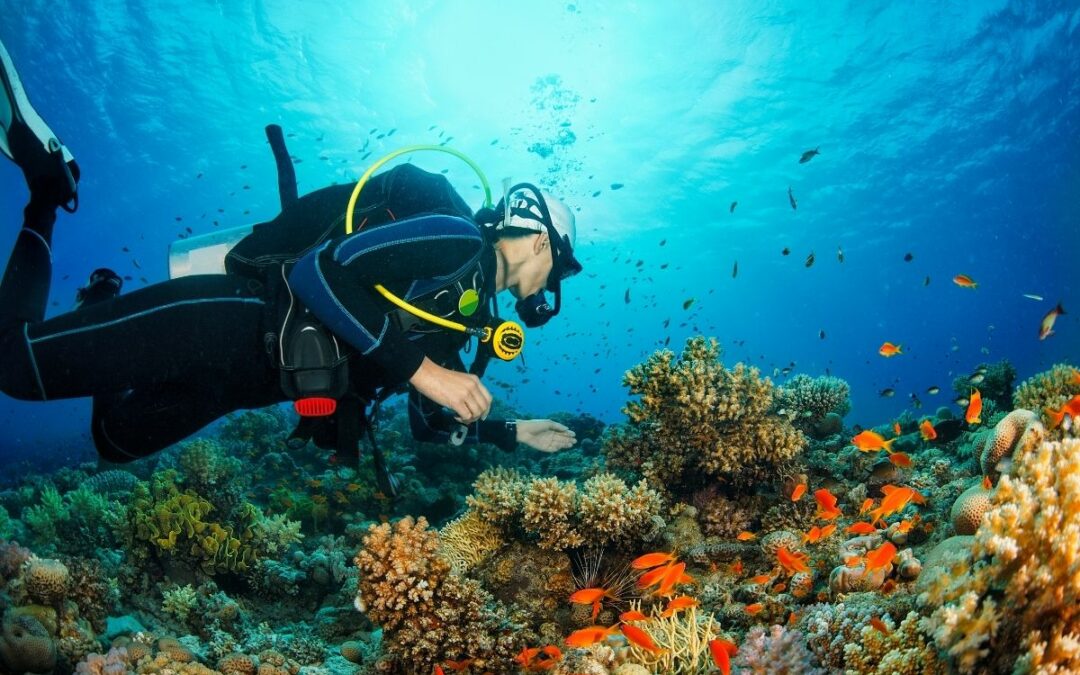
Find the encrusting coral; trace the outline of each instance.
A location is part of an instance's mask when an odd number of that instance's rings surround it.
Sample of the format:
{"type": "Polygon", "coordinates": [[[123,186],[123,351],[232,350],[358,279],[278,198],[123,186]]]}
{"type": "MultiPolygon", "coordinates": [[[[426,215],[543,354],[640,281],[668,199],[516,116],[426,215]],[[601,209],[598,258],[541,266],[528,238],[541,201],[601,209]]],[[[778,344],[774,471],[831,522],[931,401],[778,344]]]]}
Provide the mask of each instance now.
{"type": "Polygon", "coordinates": [[[720,349],[716,341],[699,336],[689,339],[680,357],[667,350],[656,351],[643,363],[633,366],[624,376],[624,383],[639,400],[629,402],[624,409],[629,424],[614,429],[606,439],[604,450],[610,466],[640,473],[654,486],[679,495],[714,478],[730,479],[741,472],[776,464],[791,458],[805,447],[807,438],[786,419],[772,412],[774,388],[769,379],[760,377],[757,369],[741,363],[729,371],[720,361],[720,349]]]}
{"type": "Polygon", "coordinates": [[[930,612],[921,625],[962,671],[1066,673],[1080,670],[1080,575],[1080,438],[1067,438],[1061,441],[1047,441],[1016,459],[1013,475],[1002,476],[993,497],[993,504],[976,533],[969,561],[959,556],[946,561],[945,572],[937,574],[923,588],[920,600],[930,612]]]}
{"type": "Polygon", "coordinates": [[[1043,430],[1036,414],[1029,410],[1021,408],[1010,412],[995,425],[987,437],[980,456],[980,466],[984,475],[994,477],[1003,470],[1007,471],[1011,463],[1013,454],[1019,449],[1029,448],[1042,440],[1043,430]]]}

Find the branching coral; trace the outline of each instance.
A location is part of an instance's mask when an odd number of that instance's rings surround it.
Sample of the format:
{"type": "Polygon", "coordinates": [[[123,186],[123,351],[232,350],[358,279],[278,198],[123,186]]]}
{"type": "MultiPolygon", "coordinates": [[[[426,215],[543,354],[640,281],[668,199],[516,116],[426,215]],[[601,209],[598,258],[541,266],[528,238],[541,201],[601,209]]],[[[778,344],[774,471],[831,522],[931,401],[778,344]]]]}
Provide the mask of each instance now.
{"type": "Polygon", "coordinates": [[[842,379],[831,376],[811,377],[805,374],[797,374],[774,392],[774,407],[778,414],[785,415],[792,419],[794,425],[805,432],[809,432],[822,422],[829,413],[834,413],[842,417],[850,411],[850,388],[847,382],[842,379]]]}
{"type": "Polygon", "coordinates": [[[1080,393],[1080,381],[1077,368],[1064,363],[1055,365],[1048,370],[1037,374],[1024,381],[1016,390],[1013,396],[1013,405],[1017,408],[1024,408],[1040,414],[1048,407],[1057,409],[1073,396],[1080,393]]]}
{"type": "Polygon", "coordinates": [[[406,517],[393,524],[371,525],[355,561],[360,571],[357,607],[383,628],[386,652],[396,664],[397,672],[431,672],[434,665],[447,659],[473,659],[478,668],[500,672],[511,672],[514,654],[522,647],[517,642],[513,625],[500,620],[492,599],[475,581],[453,574],[450,563],[437,554],[439,545],[437,532],[429,529],[425,519],[406,517]]]}
{"type": "MultiPolygon", "coordinates": [[[[636,622],[635,626],[641,629],[649,636],[660,651],[648,651],[633,643],[628,643],[628,661],[649,667],[651,672],[682,675],[712,672],[713,666],[707,642],[720,636],[720,625],[709,612],[699,614],[695,606],[665,618],[658,607],[654,606],[647,621],[636,622]]],[[[639,603],[632,603],[631,608],[640,611],[639,603]]]]}
{"type": "Polygon", "coordinates": [[[477,511],[470,509],[463,514],[443,527],[439,532],[440,552],[452,565],[456,571],[464,573],[472,569],[486,560],[506,543],[499,528],[481,517],[477,511]]]}
{"type": "Polygon", "coordinates": [[[195,608],[199,599],[194,588],[189,584],[184,586],[170,589],[163,591],[162,611],[182,622],[186,621],[189,615],[195,608]]]}
{"type": "Polygon", "coordinates": [[[643,481],[631,487],[612,474],[602,473],[588,479],[579,490],[574,482],[560,481],[556,478],[524,478],[515,472],[497,469],[481,473],[475,484],[476,492],[466,499],[470,507],[481,519],[499,526],[506,532],[521,530],[536,538],[540,547],[555,550],[563,550],[583,545],[598,546],[636,541],[654,529],[654,520],[659,514],[661,503],[660,496],[643,481]]]}
{"type": "Polygon", "coordinates": [[[739,363],[730,371],[719,361],[720,349],[716,341],[699,336],[688,340],[680,357],[666,350],[654,353],[646,361],[631,368],[624,376],[624,383],[639,399],[628,403],[624,410],[629,419],[629,424],[614,429],[607,437],[604,449],[610,466],[640,472],[654,485],[680,495],[709,478],[730,478],[735,474],[788,460],[805,447],[806,438],[785,419],[770,412],[773,405],[773,385],[755,369],[739,363]]]}
{"type": "Polygon", "coordinates": [[[1077,672],[1080,668],[1080,584],[1080,459],[1080,439],[1069,438],[1058,442],[1044,441],[1038,448],[1017,458],[1012,476],[1003,476],[993,496],[993,505],[976,533],[969,567],[961,557],[954,560],[947,573],[936,575],[919,599],[933,611],[921,624],[961,670],[984,669],[994,671],[1014,669],[1018,672],[1077,672]]]}
{"type": "Polygon", "coordinates": [[[180,451],[179,462],[189,483],[197,489],[203,489],[224,483],[232,476],[239,472],[241,464],[237,459],[226,456],[224,450],[220,444],[213,440],[201,438],[185,443],[180,451]]]}

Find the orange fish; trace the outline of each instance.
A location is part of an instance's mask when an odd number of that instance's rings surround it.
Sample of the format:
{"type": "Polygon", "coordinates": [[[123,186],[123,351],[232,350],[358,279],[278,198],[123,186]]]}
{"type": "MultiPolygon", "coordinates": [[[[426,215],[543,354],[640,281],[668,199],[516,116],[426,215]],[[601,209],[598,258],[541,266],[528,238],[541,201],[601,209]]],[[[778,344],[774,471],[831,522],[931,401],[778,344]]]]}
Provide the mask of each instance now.
{"type": "Polygon", "coordinates": [[[844,563],[846,567],[852,568],[858,566],[863,563],[863,558],[859,556],[851,556],[844,559],[844,563]]]}
{"type": "Polygon", "coordinates": [[[807,485],[804,483],[800,483],[795,487],[790,496],[791,502],[796,502],[806,493],[807,489],[807,485]]]}
{"type": "Polygon", "coordinates": [[[821,539],[825,539],[829,537],[836,530],[837,526],[834,522],[821,528],[821,539]]]}
{"type": "Polygon", "coordinates": [[[664,566],[655,568],[641,575],[638,580],[637,585],[641,588],[647,588],[660,582],[664,576],[672,566],[670,563],[664,566]]]}
{"type": "Polygon", "coordinates": [[[815,543],[820,540],[821,536],[821,528],[818,526],[813,526],[808,532],[803,535],[803,543],[815,543]]]}
{"type": "Polygon", "coordinates": [[[920,424],[919,429],[923,440],[930,441],[937,438],[937,433],[929,419],[924,419],[920,424]]]}
{"type": "Polygon", "coordinates": [[[969,401],[968,407],[965,413],[965,421],[969,424],[977,424],[981,422],[980,416],[982,409],[982,403],[981,394],[978,389],[973,389],[969,401]]]}
{"type": "Polygon", "coordinates": [[[859,514],[861,515],[868,511],[872,508],[874,502],[873,498],[866,498],[860,507],[859,514]]]}
{"type": "Polygon", "coordinates": [[[841,515],[842,513],[837,506],[837,498],[826,488],[820,488],[814,492],[814,497],[818,504],[818,509],[816,513],[816,517],[826,520],[830,520],[841,515]]]}
{"type": "Polygon", "coordinates": [[[1043,318],[1040,325],[1039,336],[1039,340],[1044,340],[1048,337],[1054,334],[1053,328],[1058,316],[1066,313],[1059,301],[1056,307],[1050,310],[1043,318]]]}
{"type": "Polygon", "coordinates": [[[790,552],[784,547],[779,547],[776,552],[778,561],[789,573],[800,572],[809,572],[809,567],[805,564],[808,557],[805,553],[790,552]]]}
{"type": "Polygon", "coordinates": [[[788,620],[788,624],[793,626],[798,622],[799,616],[795,611],[791,611],[789,615],[788,620]]]}
{"type": "Polygon", "coordinates": [[[897,587],[897,583],[895,579],[890,578],[885,581],[880,588],[881,592],[887,595],[894,591],[897,587]]]}
{"type": "Polygon", "coordinates": [[[556,645],[550,644],[544,646],[541,651],[547,656],[552,659],[556,660],[560,660],[564,657],[561,651],[556,645]]]}
{"type": "Polygon", "coordinates": [[[897,436],[901,435],[901,427],[899,423],[894,421],[893,426],[894,435],[897,436]]]}
{"type": "Polygon", "coordinates": [[[749,541],[754,539],[757,537],[754,533],[747,531],[742,531],[736,536],[737,540],[742,541],[749,541]]]}
{"type": "Polygon", "coordinates": [[[964,274],[958,274],[953,277],[953,282],[957,285],[964,288],[971,288],[973,289],[977,287],[977,283],[968,276],[964,274]]]}
{"type": "Polygon", "coordinates": [[[730,658],[737,653],[737,648],[735,644],[727,640],[717,638],[709,641],[708,645],[714,663],[723,675],[730,675],[731,669],[730,658]]]}
{"type": "Polygon", "coordinates": [[[661,596],[667,596],[674,590],[675,586],[681,583],[686,583],[693,580],[684,575],[685,563],[679,562],[671,567],[662,578],[656,593],[661,596]]]}
{"type": "Polygon", "coordinates": [[[603,641],[618,630],[620,624],[615,624],[610,627],[600,626],[596,625],[574,631],[566,639],[567,645],[574,647],[588,647],[603,641]]]}
{"type": "Polygon", "coordinates": [[[888,454],[889,461],[899,468],[911,468],[913,465],[913,461],[908,454],[901,452],[888,454]]]}
{"type": "Polygon", "coordinates": [[[460,672],[468,669],[475,659],[448,660],[444,661],[444,664],[453,671],[460,672]]]}
{"type": "Polygon", "coordinates": [[[917,521],[912,519],[903,519],[897,526],[897,531],[903,534],[909,533],[917,521]]]}
{"type": "Polygon", "coordinates": [[[638,646],[654,654],[663,653],[665,650],[660,649],[652,639],[650,635],[643,630],[631,624],[622,624],[621,631],[628,640],[638,646]]]}
{"type": "Polygon", "coordinates": [[[529,667],[532,661],[540,652],[540,648],[536,647],[530,648],[526,647],[514,657],[514,661],[524,668],[529,667]]]}
{"type": "Polygon", "coordinates": [[[689,596],[681,595],[683,596],[678,596],[669,601],[668,605],[661,614],[662,617],[670,617],[676,612],[687,608],[699,605],[698,600],[689,596]]]}
{"type": "Polygon", "coordinates": [[[864,452],[879,451],[883,449],[891,452],[891,445],[896,439],[885,440],[883,436],[871,430],[864,430],[851,439],[851,443],[861,451],[864,452]]]}
{"type": "Polygon", "coordinates": [[[984,489],[988,490],[992,489],[993,485],[989,475],[984,475],[982,485],[984,489]]]}
{"type": "Polygon", "coordinates": [[[763,584],[767,583],[772,579],[772,575],[766,574],[761,574],[751,578],[750,581],[755,584],[763,584]]]}
{"type": "Polygon", "coordinates": [[[897,552],[895,545],[887,541],[879,547],[867,553],[865,557],[866,570],[869,572],[876,569],[883,568],[887,565],[891,564],[893,558],[897,552]]]}
{"type": "Polygon", "coordinates": [[[441,666],[437,664],[435,664],[433,668],[433,675],[445,675],[445,673],[441,666]]]}
{"type": "Polygon", "coordinates": [[[903,354],[902,349],[902,345],[897,345],[887,341],[882,344],[878,351],[881,356],[888,358],[903,354]]]}
{"type": "Polygon", "coordinates": [[[620,622],[626,622],[648,620],[647,616],[641,612],[636,610],[628,610],[619,615],[620,622]]]}
{"type": "Polygon", "coordinates": [[[858,535],[867,535],[875,533],[877,530],[871,523],[859,521],[845,529],[845,532],[858,535]]]}
{"type": "Polygon", "coordinates": [[[741,575],[744,567],[742,563],[741,558],[731,565],[731,572],[736,575],[741,575]]]}
{"type": "Polygon", "coordinates": [[[753,603],[745,606],[745,610],[748,614],[752,615],[756,615],[762,611],[764,607],[762,603],[753,603]]]}
{"type": "Polygon", "coordinates": [[[872,617],[869,621],[870,625],[875,629],[879,631],[885,635],[889,635],[890,631],[886,625],[880,618],[872,617]]]}
{"type": "Polygon", "coordinates": [[[875,523],[883,518],[903,510],[910,501],[915,501],[916,495],[920,501],[922,498],[914,489],[907,487],[898,487],[890,485],[886,485],[882,489],[885,494],[880,506],[870,512],[872,518],[871,522],[875,523]]]}
{"type": "Polygon", "coordinates": [[[774,593],[781,593],[786,590],[787,586],[785,583],[781,582],[773,586],[772,591],[774,593]]]}
{"type": "Polygon", "coordinates": [[[571,603],[580,604],[591,604],[600,600],[609,593],[606,588],[589,588],[581,589],[570,595],[569,599],[571,603]]]}
{"type": "Polygon", "coordinates": [[[675,557],[671,553],[657,552],[647,553],[634,559],[631,563],[631,568],[636,569],[648,569],[669,563],[674,561],[675,557]]]}
{"type": "Polygon", "coordinates": [[[1061,425],[1066,416],[1072,417],[1076,417],[1080,416],[1080,394],[1074,396],[1060,408],[1057,411],[1047,407],[1045,411],[1051,422],[1051,428],[1056,428],[1061,425]]]}

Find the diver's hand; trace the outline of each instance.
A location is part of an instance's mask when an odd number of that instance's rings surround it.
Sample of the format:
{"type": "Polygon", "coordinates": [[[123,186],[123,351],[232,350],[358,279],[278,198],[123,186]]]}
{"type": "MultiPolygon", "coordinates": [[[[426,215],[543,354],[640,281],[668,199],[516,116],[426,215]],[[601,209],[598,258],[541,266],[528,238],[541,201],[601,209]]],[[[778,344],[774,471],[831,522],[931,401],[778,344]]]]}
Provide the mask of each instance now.
{"type": "Polygon", "coordinates": [[[576,434],[566,426],[548,419],[539,419],[535,420],[517,420],[516,424],[517,434],[517,441],[544,452],[554,452],[571,447],[576,441],[576,434]]]}
{"type": "Polygon", "coordinates": [[[410,384],[426,397],[440,405],[453,410],[457,421],[467,425],[488,417],[493,397],[477,376],[444,368],[425,357],[420,367],[409,380],[410,384]]]}

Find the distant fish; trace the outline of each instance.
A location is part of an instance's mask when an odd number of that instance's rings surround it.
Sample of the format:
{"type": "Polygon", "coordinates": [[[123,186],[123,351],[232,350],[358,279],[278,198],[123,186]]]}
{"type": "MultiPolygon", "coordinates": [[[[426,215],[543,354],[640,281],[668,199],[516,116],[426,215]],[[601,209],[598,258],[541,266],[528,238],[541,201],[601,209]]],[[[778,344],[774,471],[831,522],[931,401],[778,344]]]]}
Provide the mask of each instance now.
{"type": "Polygon", "coordinates": [[[790,250],[788,247],[784,247],[781,252],[783,256],[787,256],[790,254],[790,250]]]}
{"type": "Polygon", "coordinates": [[[970,288],[974,289],[977,288],[977,283],[970,277],[964,274],[958,274],[953,277],[953,282],[957,285],[963,288],[970,288]]]}
{"type": "Polygon", "coordinates": [[[613,183],[611,184],[610,185],[610,189],[613,190],[618,190],[624,187],[624,183],[613,183]]]}
{"type": "Polygon", "coordinates": [[[592,196],[594,198],[600,195],[602,191],[598,190],[594,192],[593,191],[592,196]]]}
{"type": "Polygon", "coordinates": [[[964,407],[969,404],[969,398],[965,396],[959,396],[954,398],[953,402],[959,406],[964,407]]]}
{"type": "Polygon", "coordinates": [[[909,252],[904,255],[904,258],[903,258],[905,262],[911,262],[913,259],[913,254],[909,252]]]}
{"type": "Polygon", "coordinates": [[[938,394],[940,392],[940,388],[937,386],[930,386],[927,390],[926,394],[934,395],[938,394]]]}
{"type": "Polygon", "coordinates": [[[924,280],[924,287],[927,286],[929,286],[930,282],[930,277],[928,276],[926,276],[924,280]]]}
{"type": "Polygon", "coordinates": [[[629,288],[625,290],[624,298],[624,302],[627,304],[631,303],[630,302],[630,290],[629,288]]]}
{"type": "Polygon", "coordinates": [[[666,239],[662,239],[659,243],[659,247],[660,245],[661,247],[666,245],[666,239]]]}
{"type": "Polygon", "coordinates": [[[736,278],[738,273],[738,264],[737,259],[734,263],[732,273],[732,278],[736,278]]]}
{"type": "Polygon", "coordinates": [[[738,202],[736,201],[732,201],[729,208],[729,213],[733,213],[736,208],[738,204],[738,202]]]}
{"type": "Polygon", "coordinates": [[[819,330],[819,339],[823,340],[826,338],[826,334],[824,330],[819,330]]]}
{"type": "Polygon", "coordinates": [[[801,156],[799,160],[800,164],[809,162],[812,158],[820,154],[819,149],[815,147],[815,149],[804,151],[801,156]]]}
{"type": "Polygon", "coordinates": [[[910,399],[914,408],[918,409],[922,407],[922,404],[920,400],[913,391],[910,395],[910,399]]]}
{"type": "Polygon", "coordinates": [[[815,259],[815,255],[812,251],[807,257],[804,264],[807,268],[811,267],[814,263],[815,259]]]}
{"type": "Polygon", "coordinates": [[[797,210],[797,203],[796,199],[793,194],[792,188],[789,186],[788,192],[789,202],[793,210],[797,210]]]}
{"type": "Polygon", "coordinates": [[[1037,301],[1043,301],[1044,299],[1043,297],[1038,295],[1024,293],[1026,294],[1022,294],[1022,298],[1023,297],[1037,301]]]}
{"type": "Polygon", "coordinates": [[[683,309],[686,310],[688,309],[694,304],[695,300],[694,298],[689,298],[683,302],[683,309]]]}
{"type": "Polygon", "coordinates": [[[969,383],[973,385],[977,385],[982,383],[985,378],[985,373],[974,373],[969,379],[969,383]]]}
{"type": "Polygon", "coordinates": [[[1056,307],[1050,310],[1042,319],[1039,331],[1039,339],[1044,340],[1048,337],[1054,334],[1053,328],[1058,316],[1066,313],[1059,301],[1056,307]]]}
{"type": "Polygon", "coordinates": [[[895,392],[894,388],[884,388],[878,393],[879,397],[890,398],[894,396],[895,392]]]}
{"type": "Polygon", "coordinates": [[[896,344],[886,341],[881,346],[877,352],[882,356],[888,358],[903,354],[901,345],[896,344]]]}
{"type": "Polygon", "coordinates": [[[838,247],[837,253],[837,257],[840,264],[844,262],[844,254],[841,247],[838,247]]]}

